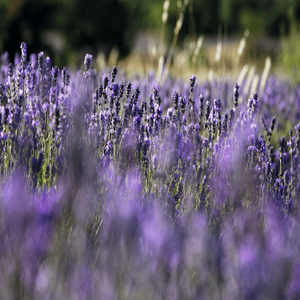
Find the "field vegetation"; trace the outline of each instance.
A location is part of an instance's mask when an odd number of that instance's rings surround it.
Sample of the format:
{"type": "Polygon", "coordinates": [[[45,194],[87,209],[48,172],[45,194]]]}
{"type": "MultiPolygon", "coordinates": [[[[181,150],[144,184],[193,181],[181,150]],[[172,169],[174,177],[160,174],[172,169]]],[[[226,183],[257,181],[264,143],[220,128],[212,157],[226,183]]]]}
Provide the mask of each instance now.
{"type": "MultiPolygon", "coordinates": [[[[164,45],[169,15],[174,7],[166,0],[162,8],[160,41],[150,44],[146,61],[139,55],[142,72],[134,71],[129,62],[118,61],[118,52],[115,47],[107,60],[104,51],[100,55],[85,54],[79,67],[57,67],[44,51],[29,54],[26,43],[22,42],[17,55],[1,52],[0,89],[0,299],[173,299],[300,299],[300,261],[300,87],[298,83],[297,42],[299,35],[296,17],[290,12],[291,25],[287,35],[282,37],[282,67],[294,77],[280,76],[272,71],[273,55],[264,57],[262,70],[253,61],[245,63],[251,30],[244,30],[239,41],[230,51],[221,31],[214,50],[204,52],[204,35],[190,39],[180,50],[180,34],[184,28],[185,17],[193,0],[176,5],[176,20],[169,48],[164,45]]],[[[223,12],[230,28],[230,17],[223,12]]]]}

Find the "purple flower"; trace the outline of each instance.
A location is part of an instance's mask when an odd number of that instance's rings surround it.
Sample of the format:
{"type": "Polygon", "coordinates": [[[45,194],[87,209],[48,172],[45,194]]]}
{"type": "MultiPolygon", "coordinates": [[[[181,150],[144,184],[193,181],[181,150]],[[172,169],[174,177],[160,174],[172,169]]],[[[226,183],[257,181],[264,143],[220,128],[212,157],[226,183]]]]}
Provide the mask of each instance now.
{"type": "Polygon", "coordinates": [[[57,66],[54,66],[51,71],[52,81],[52,87],[55,88],[56,86],[58,76],[59,72],[59,68],[58,70],[57,66]]]}
{"type": "Polygon", "coordinates": [[[103,77],[103,91],[105,91],[108,85],[109,81],[109,75],[104,74],[103,77]]]}
{"type": "Polygon", "coordinates": [[[90,69],[92,62],[92,55],[88,54],[86,54],[84,59],[85,73],[84,71],[85,78],[88,78],[90,74],[90,69]]]}
{"type": "Polygon", "coordinates": [[[38,64],[38,68],[40,73],[43,74],[44,70],[44,52],[40,52],[38,55],[38,61],[37,59],[38,64]]]}
{"type": "Polygon", "coordinates": [[[190,82],[190,88],[191,94],[194,90],[194,88],[197,78],[193,75],[191,75],[190,82]]]}
{"type": "Polygon", "coordinates": [[[206,148],[209,146],[209,140],[206,138],[204,138],[203,143],[203,147],[206,148]]]}
{"type": "Polygon", "coordinates": [[[233,94],[234,106],[237,107],[238,105],[239,90],[240,86],[236,83],[233,89],[233,94]]]}
{"type": "Polygon", "coordinates": [[[112,69],[111,77],[111,81],[113,84],[117,75],[118,70],[116,66],[115,65],[112,69]]]}
{"type": "Polygon", "coordinates": [[[27,46],[25,42],[22,42],[20,46],[21,50],[21,65],[24,69],[25,67],[25,66],[27,58],[27,46]]]}
{"type": "Polygon", "coordinates": [[[113,95],[115,98],[118,97],[119,93],[119,84],[115,83],[113,83],[111,88],[113,93],[113,95]]]}

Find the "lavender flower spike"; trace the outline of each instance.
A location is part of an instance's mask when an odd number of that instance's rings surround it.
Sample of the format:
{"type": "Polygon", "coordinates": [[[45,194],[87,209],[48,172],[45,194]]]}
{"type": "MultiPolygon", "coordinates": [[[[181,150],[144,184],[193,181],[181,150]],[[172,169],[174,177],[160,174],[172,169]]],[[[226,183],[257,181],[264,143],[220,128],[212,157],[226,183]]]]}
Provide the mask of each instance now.
{"type": "Polygon", "coordinates": [[[197,78],[197,77],[194,76],[196,75],[191,75],[190,82],[190,88],[191,94],[193,92],[194,88],[197,78]]]}
{"type": "Polygon", "coordinates": [[[22,42],[20,46],[21,52],[21,62],[22,66],[24,66],[26,62],[27,56],[27,46],[25,42],[22,42]]]}
{"type": "Polygon", "coordinates": [[[116,66],[115,65],[112,69],[111,77],[111,81],[113,84],[117,75],[118,70],[116,66]]]}
{"type": "Polygon", "coordinates": [[[239,90],[240,86],[236,83],[233,89],[233,90],[234,106],[237,107],[238,105],[239,90]]]}
{"type": "Polygon", "coordinates": [[[90,74],[90,69],[92,62],[92,55],[88,54],[86,54],[84,60],[85,70],[84,74],[86,79],[87,78],[88,78],[90,74]]]}

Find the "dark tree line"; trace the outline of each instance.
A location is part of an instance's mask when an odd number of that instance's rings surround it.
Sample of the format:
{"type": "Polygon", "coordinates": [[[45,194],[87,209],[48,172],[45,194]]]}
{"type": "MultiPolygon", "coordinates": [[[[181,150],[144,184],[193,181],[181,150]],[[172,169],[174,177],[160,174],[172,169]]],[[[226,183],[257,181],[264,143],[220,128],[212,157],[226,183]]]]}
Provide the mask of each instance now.
{"type": "MultiPolygon", "coordinates": [[[[87,51],[96,54],[100,49],[108,54],[113,47],[117,45],[121,56],[128,55],[136,32],[141,29],[147,29],[159,31],[161,27],[161,18],[164,0],[103,0],[99,1],[87,0],[1,0],[0,5],[0,52],[8,51],[11,55],[17,51],[21,41],[25,41],[29,49],[29,53],[44,50],[52,57],[56,63],[68,63],[76,54],[87,51]]],[[[289,24],[287,14],[288,9],[292,6],[296,20],[300,18],[300,3],[296,0],[209,0],[190,0],[186,10],[182,29],[179,37],[181,41],[187,34],[191,34],[191,19],[193,19],[193,35],[208,34],[217,34],[221,28],[223,33],[232,34],[240,34],[248,28],[253,35],[278,35],[283,28],[287,33],[289,24]]],[[[178,1],[170,1],[169,15],[166,32],[166,38],[171,40],[178,13],[178,1]]]]}

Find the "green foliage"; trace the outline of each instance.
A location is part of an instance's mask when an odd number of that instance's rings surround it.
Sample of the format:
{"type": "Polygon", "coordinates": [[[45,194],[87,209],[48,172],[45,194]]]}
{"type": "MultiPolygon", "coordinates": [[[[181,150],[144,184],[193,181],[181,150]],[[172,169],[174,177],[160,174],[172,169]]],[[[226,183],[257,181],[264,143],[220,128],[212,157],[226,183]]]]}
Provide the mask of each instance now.
{"type": "Polygon", "coordinates": [[[220,0],[220,16],[221,20],[225,23],[228,23],[230,20],[232,16],[232,0],[220,0]]]}
{"type": "Polygon", "coordinates": [[[300,58],[299,54],[300,44],[300,25],[295,18],[291,7],[288,14],[290,22],[289,32],[287,36],[282,36],[282,50],[281,59],[283,68],[287,71],[290,76],[293,83],[300,81],[300,58]]]}
{"type": "Polygon", "coordinates": [[[250,30],[251,34],[256,34],[260,33],[265,26],[264,25],[265,22],[261,15],[255,13],[255,12],[248,9],[245,9],[241,11],[240,16],[240,24],[242,28],[250,30]]]}

